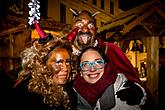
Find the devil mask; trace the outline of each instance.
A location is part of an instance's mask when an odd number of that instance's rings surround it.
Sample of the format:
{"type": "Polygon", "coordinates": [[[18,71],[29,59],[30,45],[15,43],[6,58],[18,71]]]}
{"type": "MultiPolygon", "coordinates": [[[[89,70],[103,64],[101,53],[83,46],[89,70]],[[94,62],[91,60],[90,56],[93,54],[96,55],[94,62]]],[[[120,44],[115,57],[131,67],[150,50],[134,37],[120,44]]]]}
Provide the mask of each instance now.
{"type": "Polygon", "coordinates": [[[93,46],[94,42],[95,42],[96,32],[97,28],[96,30],[96,25],[94,17],[96,14],[97,13],[92,14],[85,10],[83,11],[79,13],[78,13],[74,11],[73,14],[75,15],[73,27],[72,26],[73,30],[76,29],[77,29],[77,32],[75,38],[73,42],[74,42],[74,46],[80,50],[81,50],[89,46],[93,46]]]}

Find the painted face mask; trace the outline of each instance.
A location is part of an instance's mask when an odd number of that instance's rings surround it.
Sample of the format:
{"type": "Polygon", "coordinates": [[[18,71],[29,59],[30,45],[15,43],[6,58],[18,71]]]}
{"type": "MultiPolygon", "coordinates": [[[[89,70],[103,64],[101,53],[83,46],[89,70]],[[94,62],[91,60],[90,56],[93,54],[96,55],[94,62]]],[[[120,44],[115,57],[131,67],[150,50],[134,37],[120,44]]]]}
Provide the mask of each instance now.
{"type": "Polygon", "coordinates": [[[81,50],[89,46],[92,46],[95,40],[96,34],[96,28],[95,21],[91,14],[87,11],[82,11],[75,19],[75,24],[73,25],[73,29],[77,28],[78,29],[77,32],[76,37],[74,41],[75,46],[80,50],[81,50]]]}
{"type": "Polygon", "coordinates": [[[51,53],[48,59],[47,64],[49,69],[51,70],[52,74],[52,78],[54,83],[59,84],[65,84],[67,81],[68,80],[71,69],[71,59],[69,54],[67,50],[63,48],[60,48],[56,49],[52,52],[51,53]]]}

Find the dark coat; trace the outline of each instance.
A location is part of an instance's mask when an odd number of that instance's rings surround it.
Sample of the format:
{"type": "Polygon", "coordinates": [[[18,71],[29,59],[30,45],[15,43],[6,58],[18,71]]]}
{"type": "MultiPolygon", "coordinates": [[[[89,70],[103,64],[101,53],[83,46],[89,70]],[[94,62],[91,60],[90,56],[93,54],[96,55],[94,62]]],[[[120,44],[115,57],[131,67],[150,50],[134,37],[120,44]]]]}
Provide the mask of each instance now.
{"type": "Polygon", "coordinates": [[[4,110],[9,110],[12,105],[13,101],[12,102],[13,96],[12,87],[13,81],[11,77],[9,76],[8,75],[8,74],[1,70],[0,71],[0,108],[1,110],[6,109],[4,110]]]}
{"type": "MultiPolygon", "coordinates": [[[[51,107],[43,102],[43,97],[42,95],[30,92],[29,92],[27,87],[28,83],[29,80],[25,80],[27,81],[24,81],[15,88],[14,93],[14,100],[15,98],[14,105],[14,109],[17,110],[64,110],[64,107],[60,106],[61,107],[51,107]]],[[[71,102],[75,104],[71,104],[71,110],[74,110],[74,106],[76,106],[76,104],[77,103],[74,103],[78,101],[72,101],[77,99],[76,98],[74,95],[73,90],[72,92],[72,87],[68,87],[69,93],[71,93],[71,102]]]]}

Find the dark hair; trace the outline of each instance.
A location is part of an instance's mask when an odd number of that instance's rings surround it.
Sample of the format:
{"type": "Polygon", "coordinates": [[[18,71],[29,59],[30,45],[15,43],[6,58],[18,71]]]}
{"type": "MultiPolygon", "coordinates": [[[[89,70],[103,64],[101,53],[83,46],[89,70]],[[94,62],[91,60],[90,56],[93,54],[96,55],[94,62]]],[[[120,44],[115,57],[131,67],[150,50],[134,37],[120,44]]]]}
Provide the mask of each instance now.
{"type": "Polygon", "coordinates": [[[98,52],[104,60],[106,64],[107,63],[109,62],[109,61],[104,53],[97,47],[89,46],[90,47],[86,47],[85,50],[84,48],[78,58],[78,69],[77,70],[79,73],[80,69],[80,65],[79,67],[81,59],[81,58],[84,53],[90,49],[98,52]]]}

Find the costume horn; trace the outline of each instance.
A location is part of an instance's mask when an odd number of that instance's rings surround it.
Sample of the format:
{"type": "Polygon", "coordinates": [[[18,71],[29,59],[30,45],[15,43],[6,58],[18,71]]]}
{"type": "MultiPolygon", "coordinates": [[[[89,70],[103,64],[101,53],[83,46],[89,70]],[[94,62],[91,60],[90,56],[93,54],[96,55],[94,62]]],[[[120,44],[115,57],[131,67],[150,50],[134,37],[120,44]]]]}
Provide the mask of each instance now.
{"type": "Polygon", "coordinates": [[[35,19],[34,21],[35,27],[39,35],[42,39],[46,38],[46,33],[44,32],[36,21],[35,19]]]}
{"type": "Polygon", "coordinates": [[[101,12],[98,11],[92,14],[93,19],[94,17],[101,12]]]}
{"type": "Polygon", "coordinates": [[[74,10],[72,8],[68,9],[74,14],[74,16],[78,17],[79,15],[79,13],[78,13],[74,10]]]}

